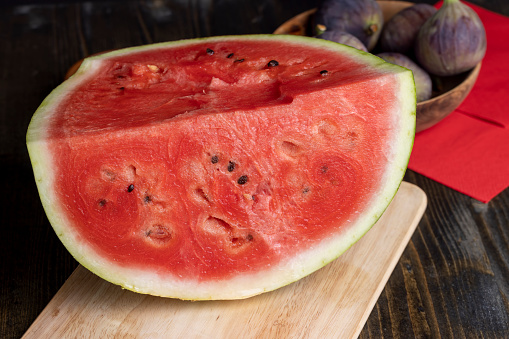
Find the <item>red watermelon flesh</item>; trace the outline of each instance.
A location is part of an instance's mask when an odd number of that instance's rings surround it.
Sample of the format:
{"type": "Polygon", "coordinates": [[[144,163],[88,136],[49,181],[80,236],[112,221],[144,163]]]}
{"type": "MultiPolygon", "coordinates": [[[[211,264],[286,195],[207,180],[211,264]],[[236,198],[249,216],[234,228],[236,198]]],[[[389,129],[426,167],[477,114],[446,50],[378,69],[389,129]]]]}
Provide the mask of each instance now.
{"type": "Polygon", "coordinates": [[[229,299],[249,296],[282,286],[312,272],[338,256],[366,232],[387,207],[403,176],[411,149],[415,124],[415,91],[410,72],[375,57],[338,44],[300,37],[262,36],[239,36],[185,41],[127,49],[88,59],[74,76],[50,94],[34,116],[27,135],[27,141],[41,198],[49,219],[62,241],[78,261],[107,280],[139,292],[188,299],[229,299]]]}

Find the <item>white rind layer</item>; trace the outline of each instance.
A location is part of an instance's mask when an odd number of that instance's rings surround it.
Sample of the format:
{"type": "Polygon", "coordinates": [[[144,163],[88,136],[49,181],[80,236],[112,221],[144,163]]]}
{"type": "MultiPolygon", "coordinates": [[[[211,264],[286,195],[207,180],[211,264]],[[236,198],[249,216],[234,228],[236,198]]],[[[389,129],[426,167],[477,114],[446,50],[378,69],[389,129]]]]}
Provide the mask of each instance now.
{"type": "Polygon", "coordinates": [[[395,132],[391,144],[394,148],[386,150],[388,161],[380,190],[372,193],[372,198],[358,217],[347,230],[330,238],[290,259],[275,266],[271,269],[252,274],[248,273],[226,280],[201,282],[192,280],[182,280],[159,276],[153,272],[119,266],[101,257],[69,227],[69,223],[58,202],[53,187],[54,183],[53,158],[46,139],[46,131],[51,117],[61,100],[67,96],[75,87],[93,76],[100,68],[102,60],[139,51],[151,50],[201,42],[206,39],[186,40],[125,49],[86,59],[75,75],[54,90],[44,101],[34,115],[27,132],[27,144],[40,197],[48,218],[56,233],[64,245],[80,264],[104,279],[135,292],[190,300],[229,299],[241,299],[276,289],[298,280],[324,266],[338,257],[357,241],[373,226],[383,213],[396,193],[405,173],[412,147],[415,133],[415,112],[416,106],[414,81],[411,72],[402,68],[388,63],[370,54],[345,46],[319,39],[291,36],[261,35],[207,38],[207,41],[253,39],[278,39],[284,42],[299,43],[351,55],[357,60],[378,68],[381,72],[394,73],[399,82],[398,103],[393,106],[400,111],[391,113],[395,132]]]}

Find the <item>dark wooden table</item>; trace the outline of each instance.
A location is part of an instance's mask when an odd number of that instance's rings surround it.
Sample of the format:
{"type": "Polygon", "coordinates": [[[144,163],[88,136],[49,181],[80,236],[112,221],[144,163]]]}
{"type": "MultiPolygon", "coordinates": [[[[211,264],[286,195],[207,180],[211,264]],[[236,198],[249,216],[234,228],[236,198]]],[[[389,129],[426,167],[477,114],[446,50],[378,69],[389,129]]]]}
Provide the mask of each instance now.
{"type": "MultiPolygon", "coordinates": [[[[32,114],[48,93],[62,81],[67,70],[75,61],[93,53],[130,46],[186,38],[228,34],[269,33],[290,17],[316,6],[316,2],[309,0],[226,0],[222,1],[144,0],[89,2],[67,1],[53,2],[12,0],[0,2],[0,187],[3,193],[1,198],[0,275],[0,338],[20,338],[58,290],[77,265],[57,238],[47,220],[38,196],[25,144],[25,133],[32,114]]],[[[425,214],[373,310],[361,334],[362,338],[509,338],[509,190],[505,190],[488,204],[484,204],[448,188],[412,171],[408,171],[404,179],[419,186],[428,194],[429,204],[425,214]]],[[[489,9],[509,16],[509,4],[506,0],[488,1],[473,1],[489,9]]]]}

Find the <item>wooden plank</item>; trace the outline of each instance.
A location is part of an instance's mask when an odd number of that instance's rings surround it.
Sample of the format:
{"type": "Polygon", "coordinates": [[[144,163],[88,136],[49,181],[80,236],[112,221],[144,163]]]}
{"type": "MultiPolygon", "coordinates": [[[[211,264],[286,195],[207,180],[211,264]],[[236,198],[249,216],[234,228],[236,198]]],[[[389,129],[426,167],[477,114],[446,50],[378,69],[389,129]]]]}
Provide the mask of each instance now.
{"type": "Polygon", "coordinates": [[[405,180],[418,184],[427,194],[429,199],[426,215],[420,223],[394,271],[366,324],[360,339],[387,337],[421,338],[508,338],[509,328],[509,283],[507,250],[509,237],[509,215],[502,206],[509,201],[507,197],[508,190],[486,205],[478,201],[432,181],[408,170],[405,180]]]}
{"type": "Polygon", "coordinates": [[[244,300],[226,301],[205,301],[193,302],[142,295],[124,290],[101,279],[80,266],[71,276],[22,338],[130,337],[139,338],[181,337],[235,338],[240,335],[244,338],[334,337],[349,338],[357,337],[423,214],[427,203],[425,194],[416,186],[404,182],[390,207],[369,233],[337,260],[306,278],[275,291],[244,300]]]}

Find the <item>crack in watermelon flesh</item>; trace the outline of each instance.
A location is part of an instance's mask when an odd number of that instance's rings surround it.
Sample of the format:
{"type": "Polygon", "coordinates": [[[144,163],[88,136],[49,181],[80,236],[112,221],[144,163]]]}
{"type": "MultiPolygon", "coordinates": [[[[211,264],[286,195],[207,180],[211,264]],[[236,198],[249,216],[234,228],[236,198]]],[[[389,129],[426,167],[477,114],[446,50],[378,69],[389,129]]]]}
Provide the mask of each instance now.
{"type": "MultiPolygon", "coordinates": [[[[32,122],[36,142],[42,140],[52,168],[52,203],[60,206],[59,217],[66,222],[60,233],[70,232],[73,239],[107,266],[153,272],[161,278],[203,283],[229,280],[239,276],[265,272],[290,262],[295,257],[320,247],[322,243],[347,236],[366,209],[385,188],[388,167],[398,156],[393,145],[401,132],[403,124],[401,106],[401,95],[412,91],[401,88],[402,70],[342,46],[339,53],[300,40],[224,38],[199,41],[108,54],[88,60],[71,80],[70,89],[51,102],[51,113],[43,125],[32,122]]],[[[390,195],[379,210],[376,220],[390,200],[390,195]]],[[[401,181],[402,172],[394,182],[401,181]]]]}

